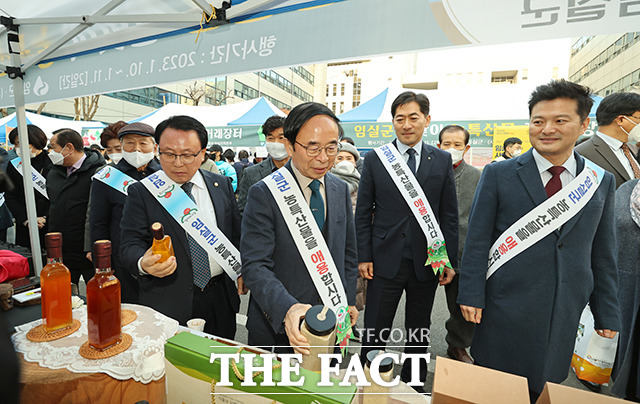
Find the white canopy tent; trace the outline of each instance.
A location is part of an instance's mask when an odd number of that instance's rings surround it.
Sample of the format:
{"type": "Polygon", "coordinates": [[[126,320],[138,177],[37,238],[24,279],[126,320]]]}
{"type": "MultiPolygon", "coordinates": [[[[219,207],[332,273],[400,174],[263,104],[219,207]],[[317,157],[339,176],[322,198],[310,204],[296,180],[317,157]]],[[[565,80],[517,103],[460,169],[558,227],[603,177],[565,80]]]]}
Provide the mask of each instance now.
{"type": "MultiPolygon", "coordinates": [[[[635,31],[640,24],[636,2],[608,2],[580,13],[563,6],[535,8],[531,1],[489,0],[480,3],[474,0],[406,0],[393,2],[384,0],[235,0],[230,3],[217,0],[69,0],[62,2],[30,0],[1,5],[0,12],[4,28],[0,28],[0,82],[0,107],[15,105],[21,142],[27,142],[25,104],[144,87],[157,84],[331,60],[350,59],[376,55],[462,45],[486,44],[635,31]],[[203,15],[206,21],[200,33],[199,25],[203,15]]],[[[24,175],[28,217],[33,251],[39,251],[31,175],[24,175]]],[[[38,253],[33,253],[38,274],[42,266],[38,253]]],[[[26,160],[23,168],[27,174],[32,169],[26,160]]]]}

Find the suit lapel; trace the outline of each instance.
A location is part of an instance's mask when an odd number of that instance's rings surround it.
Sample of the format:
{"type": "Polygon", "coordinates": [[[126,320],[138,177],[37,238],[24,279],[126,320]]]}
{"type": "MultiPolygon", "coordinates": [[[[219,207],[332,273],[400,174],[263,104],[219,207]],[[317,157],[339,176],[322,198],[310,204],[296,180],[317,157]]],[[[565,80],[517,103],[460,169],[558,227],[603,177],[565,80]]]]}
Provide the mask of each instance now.
{"type": "Polygon", "coordinates": [[[423,187],[428,177],[433,164],[433,154],[432,150],[428,148],[426,144],[422,141],[422,150],[421,155],[420,164],[416,173],[416,177],[418,181],[423,187]]]}
{"type": "Polygon", "coordinates": [[[224,208],[222,198],[216,196],[220,193],[219,187],[215,185],[213,180],[209,177],[201,170],[200,170],[207,188],[210,197],[213,205],[216,217],[217,227],[221,230],[223,230],[224,224],[224,208]]]}
{"type": "Polygon", "coordinates": [[[598,136],[594,135],[591,140],[597,153],[599,153],[606,162],[608,162],[612,169],[614,170],[626,181],[630,180],[629,174],[620,162],[618,158],[611,149],[607,143],[598,136]]]}
{"type": "Polygon", "coordinates": [[[325,189],[327,201],[326,202],[327,206],[326,225],[325,223],[326,231],[326,241],[331,250],[333,239],[332,225],[335,223],[338,217],[338,211],[341,206],[344,206],[344,200],[340,201],[338,197],[338,184],[329,177],[330,176],[325,175],[325,189]]]}
{"type": "MultiPolygon", "coordinates": [[[[566,235],[575,225],[579,219],[584,209],[584,207],[574,215],[569,221],[564,224],[560,230],[561,237],[562,236],[566,235]]],[[[578,154],[578,153],[574,151],[574,155],[576,159],[577,165],[576,178],[580,174],[585,167],[585,159],[578,154]]]]}
{"type": "Polygon", "coordinates": [[[518,158],[519,167],[517,169],[517,174],[530,197],[536,206],[547,200],[547,195],[543,185],[537,165],[530,150],[518,158]]]}

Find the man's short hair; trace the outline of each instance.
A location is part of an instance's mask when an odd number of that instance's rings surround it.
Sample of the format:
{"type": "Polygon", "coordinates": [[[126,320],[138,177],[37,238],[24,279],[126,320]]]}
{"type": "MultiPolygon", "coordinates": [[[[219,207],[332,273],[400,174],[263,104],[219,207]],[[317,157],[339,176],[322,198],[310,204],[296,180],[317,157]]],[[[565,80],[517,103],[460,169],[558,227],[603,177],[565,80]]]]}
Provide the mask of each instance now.
{"type": "Polygon", "coordinates": [[[60,147],[64,148],[65,145],[69,143],[74,147],[75,151],[83,151],[84,147],[84,143],[82,138],[80,134],[76,131],[72,129],[62,129],[56,132],[57,139],[56,142],[60,147]]]}
{"type": "Polygon", "coordinates": [[[176,115],[178,116],[173,116],[163,121],[156,127],[155,134],[155,140],[158,145],[162,134],[167,128],[183,131],[195,131],[197,134],[201,144],[201,149],[206,149],[208,141],[208,134],[206,129],[202,123],[196,119],[192,117],[184,115],[176,115]]]}
{"type": "Polygon", "coordinates": [[[217,144],[214,144],[207,150],[212,153],[215,152],[223,153],[223,150],[221,146],[217,144]]]}
{"type": "Polygon", "coordinates": [[[229,161],[234,161],[235,156],[235,152],[231,149],[226,149],[223,154],[224,158],[228,160],[229,161]]]}
{"type": "Polygon", "coordinates": [[[442,141],[442,138],[444,133],[449,132],[461,131],[464,133],[465,137],[465,146],[468,145],[470,137],[468,130],[461,126],[459,125],[453,124],[451,125],[447,125],[443,127],[439,134],[439,142],[441,145],[442,141]]]}
{"type": "Polygon", "coordinates": [[[430,102],[428,98],[423,94],[417,94],[411,91],[407,91],[400,94],[393,102],[391,106],[391,110],[392,118],[395,117],[395,114],[398,107],[406,104],[412,102],[416,102],[419,106],[422,113],[425,117],[429,115],[430,107],[430,102]]]}
{"type": "Polygon", "coordinates": [[[355,146],[355,144],[354,140],[350,137],[344,137],[340,140],[346,142],[354,146],[355,146]]]}
{"type": "Polygon", "coordinates": [[[588,116],[594,101],[591,97],[591,91],[588,87],[562,79],[559,80],[553,80],[546,84],[538,86],[532,93],[528,103],[530,116],[535,105],[542,101],[549,101],[561,98],[565,98],[575,100],[577,104],[577,113],[583,122],[588,116]]]}
{"type": "Polygon", "coordinates": [[[262,126],[262,131],[265,137],[273,133],[276,129],[284,127],[285,118],[275,115],[268,118],[262,126]]]}
{"type": "Polygon", "coordinates": [[[512,137],[508,138],[504,141],[503,146],[504,150],[506,150],[506,148],[515,144],[519,144],[522,145],[522,140],[516,137],[512,137]]]}
{"type": "MultiPolygon", "coordinates": [[[[45,133],[38,127],[34,125],[28,124],[27,128],[29,143],[37,149],[42,150],[46,147],[47,143],[47,138],[45,133]]],[[[9,139],[11,143],[15,145],[18,134],[18,128],[15,128],[10,131],[9,135],[9,139]]]]}
{"type": "Polygon", "coordinates": [[[128,124],[123,121],[119,121],[110,124],[104,128],[101,134],[100,139],[100,143],[102,147],[107,148],[107,143],[114,139],[118,139],[118,133],[122,127],[126,126],[128,124]]]}
{"type": "Polygon", "coordinates": [[[599,126],[603,126],[610,125],[619,115],[632,116],[635,112],[640,111],[640,94],[628,92],[621,93],[614,93],[604,98],[601,102],[596,111],[596,119],[599,126]]]}
{"type": "Polygon", "coordinates": [[[249,154],[246,150],[243,149],[238,152],[238,157],[240,160],[243,159],[247,158],[248,160],[249,154]]]}
{"type": "Polygon", "coordinates": [[[340,129],[339,120],[335,114],[325,105],[314,102],[307,102],[294,107],[285,120],[283,128],[284,134],[294,149],[295,147],[295,142],[299,131],[305,123],[315,116],[322,115],[326,115],[336,122],[338,133],[340,129]]]}

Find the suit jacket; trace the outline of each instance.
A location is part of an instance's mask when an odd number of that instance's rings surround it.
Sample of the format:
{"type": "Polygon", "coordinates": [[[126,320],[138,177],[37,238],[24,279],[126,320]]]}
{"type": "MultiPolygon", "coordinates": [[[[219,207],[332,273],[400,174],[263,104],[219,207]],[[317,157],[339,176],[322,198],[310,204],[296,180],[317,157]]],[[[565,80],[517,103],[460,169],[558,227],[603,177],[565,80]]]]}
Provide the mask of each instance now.
{"type": "MultiPolygon", "coordinates": [[[[595,329],[620,330],[620,313],[617,294],[618,282],[614,217],[614,177],[605,171],[598,189],[583,209],[561,227],[507,262],[486,281],[487,262],[491,245],[511,225],[548,198],[531,150],[518,158],[485,166],[474,198],[460,274],[458,304],[484,308],[481,323],[476,325],[471,350],[477,364],[499,370],[528,377],[530,389],[539,393],[547,380],[558,383],[566,378],[573,351],[577,326],[584,307],[589,301],[595,318],[595,329]]],[[[574,152],[577,163],[577,174],[585,168],[585,160],[574,152]]]]}
{"type": "MultiPolygon", "coordinates": [[[[402,258],[406,240],[410,239],[410,247],[416,275],[421,282],[434,278],[433,270],[424,267],[427,257],[427,244],[425,236],[405,200],[374,150],[366,155],[359,187],[355,218],[357,234],[359,262],[374,262],[374,275],[390,279],[396,275],[402,258]]],[[[423,143],[416,177],[426,196],[439,224],[445,239],[448,256],[453,267],[457,267],[458,245],[458,213],[455,183],[451,157],[449,153],[423,143]]],[[[397,139],[392,144],[396,146],[397,139]]]]}
{"type": "MultiPolygon", "coordinates": [[[[464,250],[464,244],[467,233],[469,217],[472,203],[476,188],[481,176],[481,171],[477,168],[468,164],[463,159],[458,166],[454,170],[456,188],[456,192],[458,204],[459,234],[458,251],[458,263],[460,263],[462,254],[464,250]]],[[[459,267],[455,267],[457,272],[459,267]]]]}
{"type": "Polygon", "coordinates": [[[592,161],[596,164],[614,175],[617,189],[625,182],[630,180],[631,178],[622,164],[606,142],[600,137],[594,134],[592,137],[574,148],[580,155],[592,161]]]}
{"type": "MultiPolygon", "coordinates": [[[[266,184],[260,180],[249,190],[242,228],[241,251],[243,264],[242,275],[247,286],[251,291],[251,300],[249,305],[247,327],[252,338],[259,339],[260,345],[273,345],[275,334],[284,332],[284,319],[287,311],[294,303],[320,304],[321,300],[304,263],[298,251],[280,210],[266,184]]],[[[327,213],[323,233],[345,289],[349,305],[355,305],[356,283],[358,274],[355,236],[350,197],[347,184],[328,172],[325,176],[325,184],[327,213]]],[[[285,167],[291,171],[291,161],[285,167]]]]}
{"type": "Polygon", "coordinates": [[[243,213],[246,205],[248,192],[251,186],[260,181],[268,175],[272,173],[275,167],[271,157],[269,157],[258,164],[247,167],[244,169],[242,177],[239,182],[238,189],[238,204],[240,212],[243,213]]]}
{"type": "MultiPolygon", "coordinates": [[[[123,263],[139,280],[139,302],[177,320],[183,325],[191,318],[192,312],[193,280],[193,272],[186,232],[146,188],[142,183],[136,183],[129,187],[121,223],[121,246],[120,250],[123,263]],[[166,235],[171,237],[177,262],[177,268],[173,274],[163,278],[147,275],[138,276],[138,261],[152,244],[152,238],[150,227],[155,221],[163,224],[166,235]]],[[[239,246],[240,228],[240,217],[231,183],[226,177],[199,170],[203,176],[215,210],[217,226],[234,245],[239,246]]],[[[227,278],[231,303],[237,313],[239,306],[239,299],[233,283],[227,278]]]]}

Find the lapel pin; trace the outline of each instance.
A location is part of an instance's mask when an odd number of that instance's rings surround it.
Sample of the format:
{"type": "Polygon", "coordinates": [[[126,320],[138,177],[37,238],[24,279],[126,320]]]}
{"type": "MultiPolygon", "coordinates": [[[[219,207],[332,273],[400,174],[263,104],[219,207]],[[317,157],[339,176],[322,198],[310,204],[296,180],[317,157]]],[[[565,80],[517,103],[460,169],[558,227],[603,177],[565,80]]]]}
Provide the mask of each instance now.
{"type": "Polygon", "coordinates": [[[429,156],[428,159],[429,160],[432,158],[429,156]]]}
{"type": "Polygon", "coordinates": [[[218,187],[218,183],[216,182],[214,182],[214,186],[217,187],[218,187]]]}

